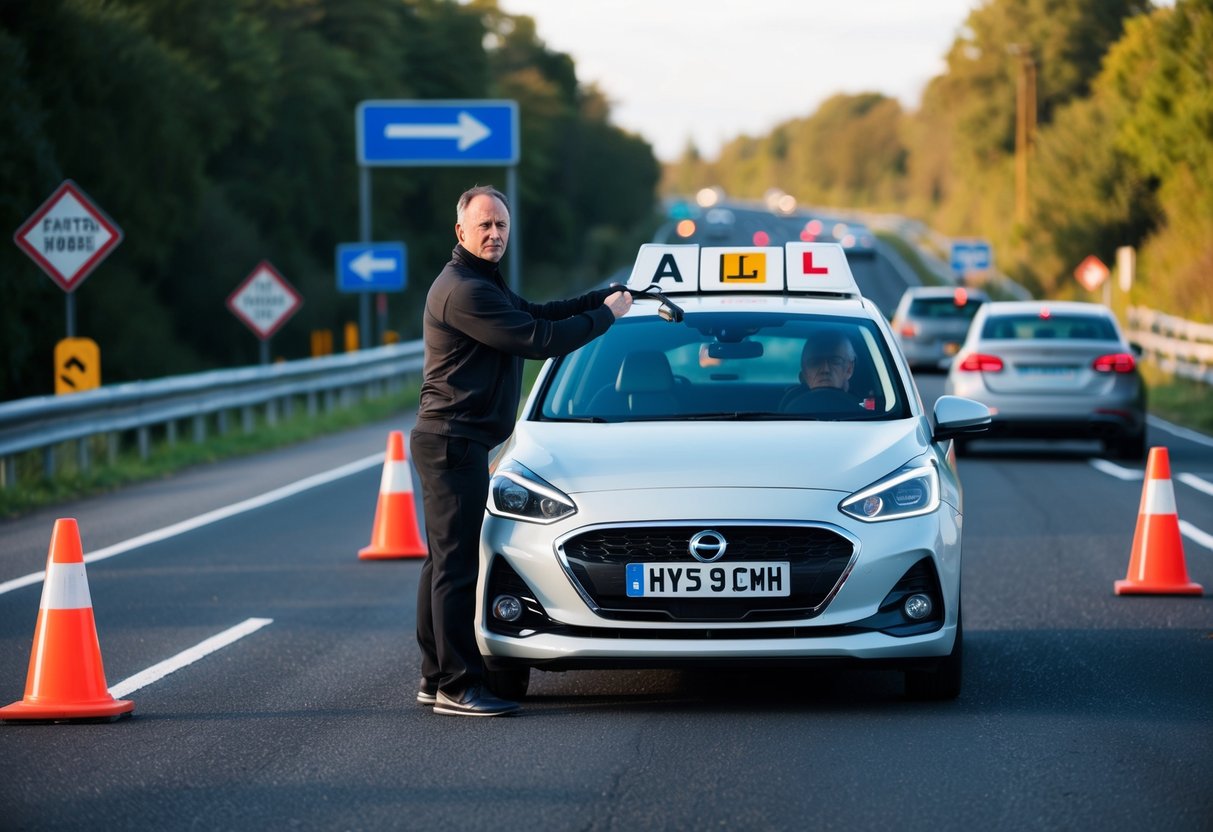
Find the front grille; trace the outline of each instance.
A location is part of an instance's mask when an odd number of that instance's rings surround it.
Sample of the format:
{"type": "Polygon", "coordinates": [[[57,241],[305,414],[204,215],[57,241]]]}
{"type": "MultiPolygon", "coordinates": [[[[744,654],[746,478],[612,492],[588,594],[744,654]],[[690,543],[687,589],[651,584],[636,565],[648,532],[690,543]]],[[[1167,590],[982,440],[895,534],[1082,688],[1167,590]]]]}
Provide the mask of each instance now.
{"type": "Polygon", "coordinates": [[[560,552],[573,580],[601,616],[618,620],[685,621],[760,621],[815,616],[840,584],[855,553],[852,541],[830,527],[807,525],[710,525],[698,524],[596,528],[575,534],[561,543],[560,552]],[[718,563],[785,561],[790,565],[790,595],[784,597],[722,598],[633,598],[626,595],[625,568],[628,563],[697,563],[687,549],[692,536],[709,528],[722,534],[728,543],[725,555],[718,563]]]}

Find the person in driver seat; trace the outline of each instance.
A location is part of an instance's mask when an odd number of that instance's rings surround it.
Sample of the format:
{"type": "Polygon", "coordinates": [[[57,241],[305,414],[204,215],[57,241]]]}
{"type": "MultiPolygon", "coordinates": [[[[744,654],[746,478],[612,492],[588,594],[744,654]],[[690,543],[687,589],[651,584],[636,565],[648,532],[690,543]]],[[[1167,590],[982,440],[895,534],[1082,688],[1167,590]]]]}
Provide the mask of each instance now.
{"type": "Polygon", "coordinates": [[[808,337],[802,352],[800,382],[810,389],[833,388],[847,391],[855,366],[856,353],[850,340],[841,330],[829,329],[808,337]]]}
{"type": "Polygon", "coordinates": [[[869,409],[867,402],[861,402],[859,396],[849,390],[857,355],[852,342],[843,330],[831,328],[818,331],[808,337],[802,351],[798,379],[800,383],[786,392],[780,404],[780,412],[796,413],[849,412],[852,405],[869,409]]]}

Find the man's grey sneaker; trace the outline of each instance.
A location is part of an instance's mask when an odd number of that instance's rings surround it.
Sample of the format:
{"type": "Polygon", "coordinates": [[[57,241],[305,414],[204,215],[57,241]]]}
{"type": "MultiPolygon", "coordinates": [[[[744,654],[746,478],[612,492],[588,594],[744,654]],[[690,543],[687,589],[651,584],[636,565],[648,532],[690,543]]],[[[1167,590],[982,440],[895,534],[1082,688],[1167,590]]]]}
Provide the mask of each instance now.
{"type": "Polygon", "coordinates": [[[482,685],[478,685],[469,689],[455,699],[443,691],[438,692],[433,711],[437,714],[460,716],[502,716],[517,712],[521,708],[517,703],[499,698],[482,685]]]}

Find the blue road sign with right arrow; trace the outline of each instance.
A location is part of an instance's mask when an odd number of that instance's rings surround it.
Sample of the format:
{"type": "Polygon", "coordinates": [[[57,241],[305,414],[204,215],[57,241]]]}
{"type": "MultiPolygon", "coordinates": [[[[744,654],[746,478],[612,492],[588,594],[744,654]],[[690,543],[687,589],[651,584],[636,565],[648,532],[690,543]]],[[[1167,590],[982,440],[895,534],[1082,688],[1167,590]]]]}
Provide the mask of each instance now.
{"type": "Polygon", "coordinates": [[[337,245],[336,258],[337,289],[342,292],[401,292],[406,286],[406,249],[402,242],[369,242],[337,245]]]}
{"type": "Polygon", "coordinates": [[[509,166],[517,164],[519,156],[519,131],[517,102],[510,100],[451,100],[447,101],[401,100],[397,101],[363,101],[356,108],[357,157],[361,166],[439,166],[462,165],[509,166]]]}

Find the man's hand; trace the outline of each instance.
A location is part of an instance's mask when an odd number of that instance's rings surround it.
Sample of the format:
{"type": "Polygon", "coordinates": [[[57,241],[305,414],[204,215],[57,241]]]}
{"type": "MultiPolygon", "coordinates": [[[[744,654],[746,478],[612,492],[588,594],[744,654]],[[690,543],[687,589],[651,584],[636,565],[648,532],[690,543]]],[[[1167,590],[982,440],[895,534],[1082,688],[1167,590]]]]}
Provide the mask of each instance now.
{"type": "Polygon", "coordinates": [[[604,301],[604,305],[610,309],[615,317],[617,319],[625,315],[632,305],[632,298],[630,293],[626,291],[616,291],[608,296],[604,301]]]}

